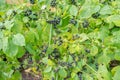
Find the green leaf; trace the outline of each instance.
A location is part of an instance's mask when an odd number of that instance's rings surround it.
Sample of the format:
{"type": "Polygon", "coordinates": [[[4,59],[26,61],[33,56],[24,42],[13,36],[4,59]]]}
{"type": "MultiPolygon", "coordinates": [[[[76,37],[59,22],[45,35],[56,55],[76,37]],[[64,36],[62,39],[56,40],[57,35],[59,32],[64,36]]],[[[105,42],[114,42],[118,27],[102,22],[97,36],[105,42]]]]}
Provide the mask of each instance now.
{"type": "Polygon", "coordinates": [[[13,36],[13,43],[16,45],[21,46],[25,46],[25,39],[23,35],[19,33],[13,36]]]}
{"type": "Polygon", "coordinates": [[[113,36],[111,42],[114,44],[120,44],[120,30],[118,31],[113,32],[113,36]]]}
{"type": "Polygon", "coordinates": [[[101,55],[98,59],[98,63],[100,64],[103,64],[107,65],[110,61],[110,57],[109,57],[105,54],[101,55]]]}
{"type": "Polygon", "coordinates": [[[74,16],[76,16],[78,12],[78,8],[76,6],[72,5],[70,8],[70,14],[74,16]]]}
{"type": "Polygon", "coordinates": [[[0,39],[4,38],[3,37],[3,33],[0,29],[0,39]]]}
{"type": "Polygon", "coordinates": [[[47,66],[44,71],[46,73],[50,72],[52,69],[52,67],[51,66],[47,66]]]}
{"type": "Polygon", "coordinates": [[[59,73],[60,77],[64,78],[67,77],[67,73],[65,69],[63,68],[62,67],[59,71],[59,73]]]}
{"type": "Polygon", "coordinates": [[[113,22],[116,26],[120,27],[120,15],[112,15],[107,18],[107,22],[109,23],[113,22]]]}
{"type": "Polygon", "coordinates": [[[10,57],[12,58],[16,56],[18,51],[18,46],[13,43],[12,40],[9,40],[8,48],[7,49],[5,54],[10,57]]]}
{"type": "Polygon", "coordinates": [[[2,49],[3,45],[2,39],[0,39],[0,51],[2,49]]]}
{"type": "Polygon", "coordinates": [[[115,58],[116,60],[120,60],[120,51],[118,49],[115,53],[114,59],[115,58]]]}
{"type": "Polygon", "coordinates": [[[113,78],[113,80],[120,80],[120,69],[118,69],[115,74],[113,78]]]}
{"type": "Polygon", "coordinates": [[[26,23],[30,20],[29,19],[28,17],[24,17],[23,20],[24,23],[26,23]]]}
{"type": "Polygon", "coordinates": [[[114,76],[115,73],[116,72],[119,70],[120,70],[120,66],[115,66],[117,67],[113,67],[113,69],[111,71],[114,76]]]}
{"type": "Polygon", "coordinates": [[[108,36],[109,32],[109,28],[106,24],[106,26],[102,26],[100,29],[100,33],[99,33],[101,41],[102,39],[103,41],[105,37],[106,38],[108,36]]]}
{"type": "Polygon", "coordinates": [[[104,65],[99,65],[98,73],[102,74],[101,75],[102,78],[103,76],[103,80],[112,80],[110,73],[107,69],[108,68],[104,65]]]}
{"type": "Polygon", "coordinates": [[[79,41],[82,42],[87,41],[85,40],[89,39],[87,35],[88,34],[83,33],[79,35],[81,36],[79,37],[81,37],[79,41]]]}
{"type": "Polygon", "coordinates": [[[3,52],[7,52],[6,51],[8,47],[8,37],[4,37],[3,40],[2,38],[3,44],[2,48],[3,46],[3,52]]]}
{"type": "Polygon", "coordinates": [[[22,47],[18,47],[18,49],[17,58],[21,58],[25,53],[25,49],[22,47]]]}
{"type": "Polygon", "coordinates": [[[91,17],[92,14],[98,12],[100,9],[100,5],[99,5],[95,3],[90,0],[86,0],[86,1],[82,6],[79,13],[79,17],[82,18],[87,18],[91,17]]]}
{"type": "Polygon", "coordinates": [[[91,45],[91,51],[90,53],[93,57],[94,56],[98,53],[98,49],[97,46],[93,45],[92,47],[91,45]]]}
{"type": "Polygon", "coordinates": [[[31,44],[27,44],[25,47],[30,54],[36,54],[36,53],[31,44]]]}
{"type": "Polygon", "coordinates": [[[100,14],[104,15],[109,14],[113,13],[112,12],[112,10],[110,6],[109,5],[105,5],[100,11],[100,14]]]}
{"type": "Polygon", "coordinates": [[[11,29],[14,25],[13,20],[9,21],[5,21],[4,26],[5,24],[6,29],[11,30],[11,29]]]}

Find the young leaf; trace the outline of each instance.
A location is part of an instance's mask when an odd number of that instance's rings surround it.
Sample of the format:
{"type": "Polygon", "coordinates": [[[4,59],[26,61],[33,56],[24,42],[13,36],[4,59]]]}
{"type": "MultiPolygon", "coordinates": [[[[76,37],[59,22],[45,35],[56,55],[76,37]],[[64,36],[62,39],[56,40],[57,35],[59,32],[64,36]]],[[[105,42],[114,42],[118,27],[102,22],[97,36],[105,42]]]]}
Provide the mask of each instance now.
{"type": "Polygon", "coordinates": [[[70,14],[74,16],[76,16],[78,12],[78,8],[76,6],[72,5],[70,8],[70,14]]]}
{"type": "Polygon", "coordinates": [[[59,71],[59,73],[60,77],[64,78],[67,77],[67,73],[65,69],[63,68],[62,67],[59,71]]]}
{"type": "Polygon", "coordinates": [[[25,39],[23,35],[19,33],[13,36],[13,43],[16,45],[21,46],[25,46],[25,39]]]}

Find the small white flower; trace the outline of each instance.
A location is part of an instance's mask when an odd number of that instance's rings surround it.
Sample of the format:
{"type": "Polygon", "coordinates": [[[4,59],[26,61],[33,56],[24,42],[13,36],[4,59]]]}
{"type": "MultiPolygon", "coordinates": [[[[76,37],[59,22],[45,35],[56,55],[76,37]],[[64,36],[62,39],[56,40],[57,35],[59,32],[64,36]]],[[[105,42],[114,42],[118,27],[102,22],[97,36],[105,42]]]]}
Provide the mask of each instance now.
{"type": "Polygon", "coordinates": [[[43,5],[41,8],[42,10],[46,8],[46,5],[43,5]]]}

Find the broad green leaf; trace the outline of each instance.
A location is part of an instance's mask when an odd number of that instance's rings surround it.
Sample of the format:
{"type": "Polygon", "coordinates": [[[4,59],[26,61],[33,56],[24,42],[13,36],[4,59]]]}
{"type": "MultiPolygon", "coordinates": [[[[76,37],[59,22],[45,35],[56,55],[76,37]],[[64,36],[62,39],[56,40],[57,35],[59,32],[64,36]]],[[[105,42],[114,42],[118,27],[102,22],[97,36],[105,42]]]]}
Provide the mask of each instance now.
{"type": "Polygon", "coordinates": [[[0,41],[0,51],[3,47],[3,42],[1,38],[0,41]]]}
{"type": "Polygon", "coordinates": [[[4,38],[3,37],[3,33],[0,29],[0,39],[4,38]]]}
{"type": "Polygon", "coordinates": [[[35,36],[33,32],[31,31],[27,31],[29,32],[25,32],[25,35],[26,43],[34,43],[35,39],[35,36]]]}
{"type": "Polygon", "coordinates": [[[1,21],[0,24],[0,29],[2,29],[4,25],[1,21]]]}
{"type": "Polygon", "coordinates": [[[113,13],[112,12],[112,10],[110,6],[109,5],[105,5],[100,11],[100,14],[104,15],[109,14],[113,13]]]}
{"type": "Polygon", "coordinates": [[[67,73],[65,69],[63,68],[62,67],[59,71],[59,73],[60,77],[64,78],[67,77],[67,73]]]}
{"type": "Polygon", "coordinates": [[[91,51],[90,53],[93,57],[94,56],[98,53],[98,49],[97,46],[93,45],[92,47],[91,45],[91,51]]]}
{"type": "Polygon", "coordinates": [[[18,51],[18,46],[13,43],[12,40],[9,40],[8,47],[6,51],[6,55],[12,58],[16,56],[18,51]]]}
{"type": "Polygon", "coordinates": [[[93,79],[90,75],[86,73],[86,74],[83,75],[84,79],[85,80],[93,80],[93,79]]]}
{"type": "Polygon", "coordinates": [[[25,53],[25,49],[22,47],[18,47],[18,49],[17,58],[21,58],[25,53]]]}
{"type": "Polygon", "coordinates": [[[120,69],[118,69],[115,74],[113,78],[113,80],[120,80],[120,69]]]}
{"type": "Polygon", "coordinates": [[[31,54],[36,54],[35,50],[34,50],[32,45],[31,44],[27,44],[25,47],[27,51],[31,54]]]}
{"type": "Polygon", "coordinates": [[[46,73],[50,72],[52,69],[52,67],[51,66],[47,66],[44,71],[46,73]]]}
{"type": "Polygon", "coordinates": [[[74,72],[71,73],[71,78],[74,78],[76,75],[76,73],[74,72]]]}
{"type": "Polygon", "coordinates": [[[3,47],[2,45],[3,49],[3,52],[7,52],[6,51],[8,47],[8,43],[9,45],[8,41],[8,37],[5,37],[1,40],[3,40],[3,47]]]}
{"type": "Polygon", "coordinates": [[[109,23],[113,22],[115,25],[119,27],[120,25],[120,15],[112,15],[107,18],[107,22],[109,23]]]}
{"type": "Polygon", "coordinates": [[[81,34],[80,35],[80,40],[78,41],[82,42],[87,41],[85,40],[89,39],[87,35],[88,34],[83,33],[81,34]]]}
{"type": "Polygon", "coordinates": [[[22,76],[20,72],[16,71],[9,80],[14,80],[19,79],[17,80],[22,80],[22,76]]]}
{"type": "Polygon", "coordinates": [[[72,56],[70,55],[69,54],[68,61],[70,64],[73,60],[72,56]]]}
{"type": "Polygon", "coordinates": [[[111,71],[114,76],[115,73],[116,72],[119,70],[120,70],[120,66],[115,66],[117,67],[113,67],[113,69],[111,71]]]}
{"type": "Polygon", "coordinates": [[[70,8],[70,14],[74,16],[76,16],[78,12],[78,8],[76,6],[72,5],[70,8]]]}
{"type": "Polygon", "coordinates": [[[105,39],[103,38],[106,38],[108,36],[109,32],[109,28],[106,24],[106,26],[102,26],[100,29],[99,36],[100,34],[100,39],[103,40],[105,39]]]}
{"type": "Polygon", "coordinates": [[[22,32],[24,25],[23,27],[23,22],[19,20],[16,19],[14,22],[14,25],[11,30],[15,33],[21,33],[22,32]]]}
{"type": "Polygon", "coordinates": [[[14,25],[13,21],[14,22],[13,20],[9,21],[6,20],[4,24],[6,28],[6,29],[11,30],[11,29],[14,25]]]}
{"type": "Polygon", "coordinates": [[[109,57],[105,54],[101,55],[98,59],[98,63],[100,64],[103,64],[108,65],[108,64],[110,61],[110,57],[109,57]]]}
{"type": "Polygon", "coordinates": [[[119,50],[115,52],[115,56],[114,57],[115,59],[120,61],[120,51],[119,50]]]}
{"type": "Polygon", "coordinates": [[[28,17],[24,17],[23,20],[24,23],[26,23],[30,20],[29,19],[28,17]]]}
{"type": "Polygon", "coordinates": [[[87,18],[91,17],[92,14],[98,12],[100,9],[100,5],[98,5],[90,0],[86,0],[86,1],[82,6],[79,13],[79,17],[82,18],[87,18]]]}
{"type": "Polygon", "coordinates": [[[111,42],[115,44],[120,44],[120,36],[119,38],[120,34],[120,30],[118,31],[113,32],[113,36],[111,42]]]}
{"type": "Polygon", "coordinates": [[[110,74],[110,73],[105,65],[99,65],[98,73],[102,74],[101,75],[102,78],[103,76],[103,80],[112,80],[112,78],[110,74]]]}
{"type": "Polygon", "coordinates": [[[16,45],[21,46],[25,46],[25,39],[23,35],[19,33],[13,36],[13,43],[16,45]]]}

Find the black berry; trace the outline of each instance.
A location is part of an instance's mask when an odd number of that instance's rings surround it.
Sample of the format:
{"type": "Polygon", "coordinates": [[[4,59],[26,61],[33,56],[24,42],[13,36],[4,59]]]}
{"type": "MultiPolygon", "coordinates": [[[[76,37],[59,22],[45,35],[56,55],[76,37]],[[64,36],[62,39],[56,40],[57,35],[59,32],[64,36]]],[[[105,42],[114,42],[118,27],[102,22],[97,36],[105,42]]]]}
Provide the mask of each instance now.
{"type": "Polygon", "coordinates": [[[56,28],[56,27],[60,22],[61,19],[60,18],[56,18],[56,17],[52,20],[47,20],[46,22],[53,25],[54,28],[56,28]]]}
{"type": "Polygon", "coordinates": [[[32,4],[35,4],[35,0],[30,0],[31,5],[32,4]]]}
{"type": "Polygon", "coordinates": [[[76,5],[76,1],[74,0],[70,0],[71,4],[76,5]]]}
{"type": "Polygon", "coordinates": [[[76,23],[78,22],[74,19],[70,19],[70,23],[74,25],[78,24],[76,23]]]}
{"type": "Polygon", "coordinates": [[[85,49],[85,52],[90,53],[90,50],[89,49],[85,49]]]}
{"type": "Polygon", "coordinates": [[[27,9],[27,10],[24,11],[24,16],[30,16],[32,14],[32,10],[27,9]]]}
{"type": "Polygon", "coordinates": [[[55,7],[56,5],[56,0],[52,0],[50,4],[51,7],[55,7]]]}
{"type": "Polygon", "coordinates": [[[83,28],[87,28],[89,26],[89,22],[86,20],[84,20],[82,24],[83,28]]]}
{"type": "Polygon", "coordinates": [[[98,12],[93,14],[92,13],[92,17],[96,19],[100,16],[100,13],[98,12]]]}

